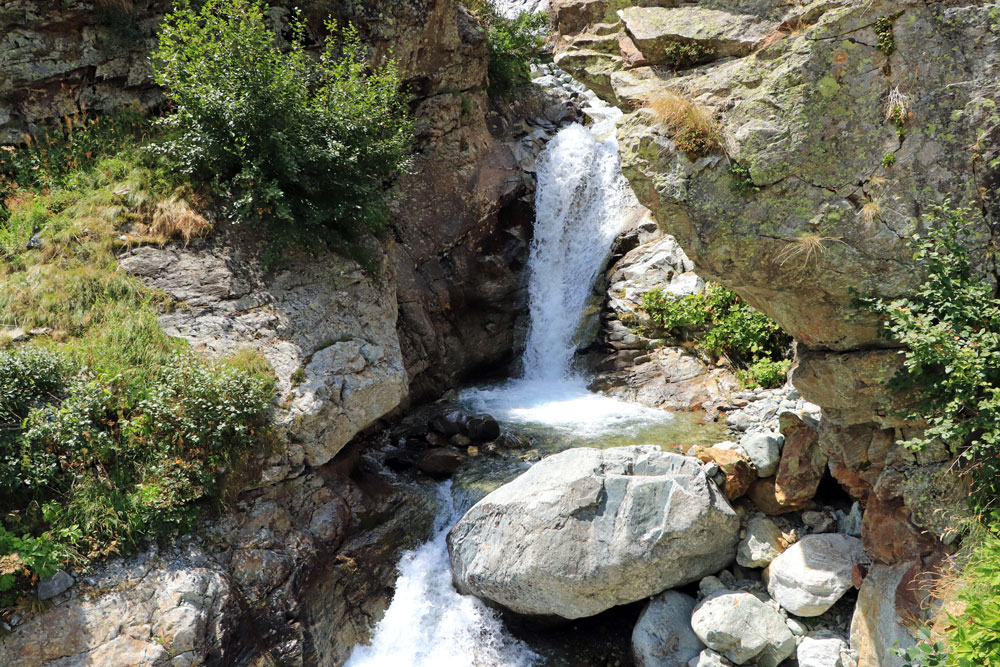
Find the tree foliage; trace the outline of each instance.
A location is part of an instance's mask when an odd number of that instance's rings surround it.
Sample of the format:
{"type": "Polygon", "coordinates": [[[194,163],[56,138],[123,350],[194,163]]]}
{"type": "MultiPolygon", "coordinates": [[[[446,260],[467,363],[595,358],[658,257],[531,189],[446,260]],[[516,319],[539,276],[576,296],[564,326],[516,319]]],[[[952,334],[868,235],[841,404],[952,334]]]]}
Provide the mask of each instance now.
{"type": "Polygon", "coordinates": [[[292,16],[287,44],[269,26],[261,0],[208,0],[197,9],[189,0],[182,0],[164,20],[154,58],[155,80],[165,88],[174,111],[165,121],[173,136],[161,145],[187,175],[210,181],[231,198],[238,213],[272,221],[280,245],[292,240],[325,239],[337,248],[351,250],[366,233],[381,229],[387,221],[386,195],[388,182],[406,166],[412,135],[412,126],[397,64],[391,58],[373,68],[355,27],[326,23],[329,36],[317,60],[306,51],[306,25],[299,15],[292,16]]]}

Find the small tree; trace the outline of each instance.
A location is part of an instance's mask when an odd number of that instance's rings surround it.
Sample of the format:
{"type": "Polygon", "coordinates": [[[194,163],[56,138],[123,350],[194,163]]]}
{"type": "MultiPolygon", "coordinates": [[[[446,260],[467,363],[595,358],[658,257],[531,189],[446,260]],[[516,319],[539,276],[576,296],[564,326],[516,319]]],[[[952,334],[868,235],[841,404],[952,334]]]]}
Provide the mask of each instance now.
{"type": "Polygon", "coordinates": [[[291,241],[321,236],[336,248],[352,250],[363,233],[381,229],[387,221],[386,196],[388,182],[405,167],[413,132],[398,67],[392,59],[370,68],[356,28],[349,25],[340,30],[332,20],[326,24],[330,35],[318,60],[305,50],[305,23],[299,14],[292,17],[290,42],[285,46],[267,25],[261,0],[208,0],[196,10],[189,0],[180,0],[175,10],[165,18],[153,57],[155,80],[165,88],[174,112],[164,121],[172,133],[161,147],[187,175],[209,181],[233,201],[236,212],[274,222],[278,249],[291,241]]]}

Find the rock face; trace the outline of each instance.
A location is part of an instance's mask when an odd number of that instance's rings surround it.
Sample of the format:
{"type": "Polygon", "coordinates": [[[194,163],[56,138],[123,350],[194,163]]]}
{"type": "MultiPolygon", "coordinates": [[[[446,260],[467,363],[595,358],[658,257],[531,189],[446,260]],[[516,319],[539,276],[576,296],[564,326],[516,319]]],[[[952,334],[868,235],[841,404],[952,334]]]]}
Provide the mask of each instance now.
{"type": "Polygon", "coordinates": [[[773,560],[767,570],[767,588],[771,596],[789,612],[798,616],[818,616],[825,612],[852,587],[852,571],[855,564],[863,563],[864,557],[861,541],[856,538],[839,534],[806,535],[773,560]]]}
{"type": "Polygon", "coordinates": [[[750,593],[723,590],[712,594],[698,604],[691,619],[691,624],[698,637],[710,648],[720,653],[735,664],[740,665],[750,662],[760,667],[775,667],[795,652],[796,643],[781,614],[774,608],[766,604],[750,593]]]}
{"type": "Polygon", "coordinates": [[[278,378],[279,402],[285,406],[276,419],[287,435],[288,446],[274,456],[265,472],[265,481],[276,481],[307,466],[326,464],[359,431],[398,405],[407,392],[407,379],[396,333],[396,312],[393,286],[385,264],[380,275],[365,274],[355,263],[331,254],[319,261],[292,257],[294,269],[265,275],[245,242],[235,243],[223,233],[206,243],[184,247],[138,247],[119,260],[123,269],[143,279],[148,284],[187,306],[161,315],[164,332],[188,340],[195,349],[218,355],[243,348],[255,349],[267,359],[278,378]]]}
{"type": "Polygon", "coordinates": [[[797,649],[796,656],[799,667],[844,667],[840,654],[848,648],[847,642],[842,638],[831,633],[815,633],[803,638],[797,649]]]}
{"type": "Polygon", "coordinates": [[[447,538],[453,574],[459,590],[484,598],[522,614],[559,616],[570,619],[593,615],[611,607],[641,599],[719,570],[733,560],[740,520],[695,459],[663,452],[656,446],[635,446],[601,450],[580,447],[543,459],[524,474],[481,499],[452,529],[447,538]]]}
{"type": "Polygon", "coordinates": [[[897,644],[904,649],[916,643],[906,629],[894,603],[897,589],[911,565],[904,563],[895,566],[873,565],[861,587],[850,630],[850,646],[858,654],[858,667],[902,667],[905,661],[890,650],[897,644]]]}
{"type": "Polygon", "coordinates": [[[691,628],[691,615],[695,606],[695,600],[689,596],[676,591],[666,591],[652,599],[641,614],[632,634],[633,653],[637,667],[686,667],[688,662],[698,656],[705,646],[691,628]]]}
{"type": "MultiPolygon", "coordinates": [[[[929,205],[948,199],[955,205],[971,205],[979,228],[969,243],[986,276],[994,269],[986,249],[999,216],[995,187],[1000,123],[993,112],[1000,97],[994,55],[1000,46],[988,4],[891,0],[874,9],[862,3],[817,2],[795,6],[776,0],[749,3],[723,0],[697,6],[663,1],[558,0],[552,3],[557,63],[628,114],[619,131],[624,171],[640,200],[678,242],[703,278],[719,281],[779,322],[799,343],[799,360],[792,379],[806,398],[824,409],[819,445],[837,477],[863,500],[886,469],[886,449],[894,450],[900,424],[892,409],[901,401],[881,384],[898,366],[898,356],[877,335],[877,323],[851,304],[856,293],[895,296],[911,290],[921,278],[907,242],[929,205]],[[705,106],[721,124],[721,148],[698,158],[678,150],[669,130],[654,120],[645,103],[668,90],[705,106]],[[665,64],[665,49],[678,42],[702,54],[694,62],[665,64]],[[874,24],[879,17],[889,18],[894,49],[881,50],[874,24]],[[747,170],[742,193],[734,188],[733,163],[747,170]],[[904,111],[900,128],[886,117],[896,102],[904,111]]],[[[907,559],[915,543],[910,538],[892,560],[907,559]]],[[[907,467],[935,464],[940,460],[908,461],[907,467]]]]}

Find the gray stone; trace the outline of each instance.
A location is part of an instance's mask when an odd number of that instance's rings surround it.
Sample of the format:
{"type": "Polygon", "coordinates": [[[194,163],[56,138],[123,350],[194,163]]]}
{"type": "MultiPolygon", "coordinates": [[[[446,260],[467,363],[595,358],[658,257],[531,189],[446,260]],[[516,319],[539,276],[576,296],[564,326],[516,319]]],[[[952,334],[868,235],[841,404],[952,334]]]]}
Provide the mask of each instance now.
{"type": "Polygon", "coordinates": [[[699,655],[688,662],[688,667],[729,667],[733,664],[727,660],[720,654],[710,649],[705,649],[699,655]]]}
{"type": "Polygon", "coordinates": [[[773,560],[765,572],[768,593],[787,611],[798,616],[817,616],[823,614],[852,587],[852,567],[864,559],[864,552],[860,539],[840,534],[806,535],[773,560]]]}
{"type": "Polygon", "coordinates": [[[651,600],[640,616],[632,634],[632,648],[637,667],[682,667],[698,655],[704,649],[704,645],[691,628],[691,615],[695,605],[695,600],[689,596],[676,591],[665,591],[651,600]]]}
{"type": "Polygon", "coordinates": [[[664,452],[657,446],[634,446],[608,449],[575,448],[542,460],[525,473],[481,499],[451,530],[447,539],[452,569],[458,590],[476,595],[523,614],[576,618],[593,615],[611,607],[646,598],[663,590],[697,580],[726,566],[733,559],[740,521],[722,494],[705,475],[698,460],[664,452]]]}
{"type": "Polygon", "coordinates": [[[891,566],[876,564],[871,567],[860,589],[850,628],[850,646],[855,653],[857,664],[862,667],[877,665],[881,667],[903,667],[905,661],[893,652],[893,646],[907,648],[915,644],[896,608],[896,590],[903,577],[911,567],[910,562],[891,566]]]}
{"type": "Polygon", "coordinates": [[[776,610],[753,595],[745,592],[723,591],[712,594],[697,605],[692,616],[691,623],[693,630],[706,645],[738,665],[752,661],[759,667],[775,667],[795,652],[796,643],[781,614],[776,610]]]}
{"type": "Polygon", "coordinates": [[[760,568],[765,567],[784,551],[781,545],[782,532],[772,520],[763,515],[755,514],[748,521],[746,527],[746,535],[740,540],[737,553],[737,563],[743,567],[760,568]]]}
{"type": "Polygon", "coordinates": [[[820,631],[803,638],[797,649],[796,656],[798,663],[798,667],[844,667],[841,657],[841,652],[848,648],[847,642],[839,636],[829,632],[820,631]]]}
{"type": "Polygon", "coordinates": [[[53,576],[40,581],[38,587],[38,597],[42,600],[47,600],[60,594],[72,587],[75,582],[73,577],[63,570],[59,568],[53,576]]]}
{"type": "Polygon", "coordinates": [[[784,438],[780,434],[769,432],[760,432],[746,435],[740,439],[739,444],[749,459],[757,467],[758,477],[768,477],[776,473],[780,460],[781,448],[784,438]]]}

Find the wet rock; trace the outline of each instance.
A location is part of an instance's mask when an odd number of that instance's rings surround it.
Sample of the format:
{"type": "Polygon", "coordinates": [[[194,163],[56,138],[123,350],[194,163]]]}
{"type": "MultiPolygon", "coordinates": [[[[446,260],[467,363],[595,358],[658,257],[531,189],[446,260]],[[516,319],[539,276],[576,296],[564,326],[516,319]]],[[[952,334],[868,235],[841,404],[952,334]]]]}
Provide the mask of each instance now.
{"type": "Polygon", "coordinates": [[[798,663],[798,667],[844,667],[841,657],[841,653],[848,648],[847,642],[839,636],[828,632],[817,632],[809,635],[802,640],[797,649],[796,656],[798,663]]]}
{"type": "Polygon", "coordinates": [[[419,469],[429,475],[436,477],[447,477],[455,473],[467,460],[468,456],[449,447],[436,447],[428,450],[422,455],[417,464],[419,469]]]}
{"type": "Polygon", "coordinates": [[[774,667],[795,653],[796,645],[795,640],[780,613],[751,594],[743,592],[721,591],[711,595],[697,605],[692,616],[691,623],[693,630],[706,645],[738,665],[751,662],[759,667],[774,667]]]}
{"type": "Polygon", "coordinates": [[[707,479],[698,461],[646,445],[602,450],[578,447],[544,459],[519,477],[482,498],[451,530],[448,540],[452,569],[458,589],[495,602],[521,614],[576,618],[593,615],[611,607],[639,600],[671,587],[694,581],[727,565],[733,559],[740,520],[713,483],[707,479]]]}
{"type": "Polygon", "coordinates": [[[503,429],[500,434],[493,443],[495,448],[499,450],[515,450],[526,449],[530,447],[530,442],[523,436],[509,429],[503,429]]]}
{"type": "Polygon", "coordinates": [[[746,527],[746,534],[739,543],[737,554],[737,563],[743,567],[758,568],[765,567],[784,551],[782,531],[773,521],[762,515],[754,515],[748,521],[746,527]]]}
{"type": "Polygon", "coordinates": [[[428,422],[428,428],[435,433],[447,436],[452,436],[460,433],[464,433],[469,415],[463,411],[456,410],[444,413],[433,416],[428,422]]]}
{"type": "Polygon", "coordinates": [[[852,572],[854,565],[865,560],[860,539],[838,534],[806,535],[774,559],[765,572],[768,593],[787,611],[798,616],[810,617],[823,614],[852,587],[852,572]]]}
{"type": "Polygon", "coordinates": [[[322,542],[333,543],[345,534],[351,516],[350,511],[343,500],[337,499],[321,506],[313,511],[309,524],[309,532],[322,542]]]}
{"type": "Polygon", "coordinates": [[[460,448],[464,448],[470,446],[473,441],[469,436],[459,433],[451,436],[450,440],[450,444],[460,448]]]}
{"type": "Polygon", "coordinates": [[[475,414],[468,418],[465,424],[465,433],[475,442],[485,442],[492,441],[499,437],[501,432],[500,426],[494,418],[487,414],[475,414]]]}
{"type": "Polygon", "coordinates": [[[633,652],[637,667],[672,667],[686,665],[691,659],[696,658],[705,647],[691,628],[691,615],[695,605],[695,600],[689,596],[676,591],[667,591],[655,597],[649,602],[639,618],[632,635],[633,652]]]}
{"type": "Polygon", "coordinates": [[[60,594],[69,589],[75,582],[74,578],[62,569],[58,569],[53,576],[40,581],[38,587],[38,598],[41,600],[47,600],[60,594]]]}

